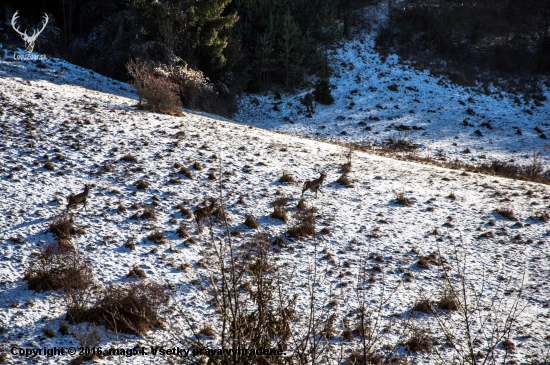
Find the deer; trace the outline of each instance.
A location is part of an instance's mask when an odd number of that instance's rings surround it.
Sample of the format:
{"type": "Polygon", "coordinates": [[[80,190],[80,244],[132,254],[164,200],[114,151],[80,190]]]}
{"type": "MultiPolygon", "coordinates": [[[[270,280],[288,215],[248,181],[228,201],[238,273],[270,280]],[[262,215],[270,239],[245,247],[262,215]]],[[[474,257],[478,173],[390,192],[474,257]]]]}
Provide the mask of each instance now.
{"type": "Polygon", "coordinates": [[[306,181],[303,186],[302,193],[302,197],[306,191],[309,190],[315,191],[315,198],[317,198],[317,192],[320,191],[324,196],[324,194],[320,189],[320,187],[326,177],[326,173],[324,172],[320,172],[320,176],[318,179],[310,181],[306,181]]]}
{"type": "Polygon", "coordinates": [[[86,205],[86,200],[88,196],[90,187],[89,185],[85,184],[84,187],[84,191],[76,195],[72,194],[67,198],[67,205],[66,212],[68,212],[71,206],[75,206],[80,203],[84,203],[82,204],[87,212],[86,205]]]}
{"type": "Polygon", "coordinates": [[[307,92],[303,99],[303,102],[306,106],[306,110],[311,113],[314,113],[313,105],[314,97],[312,93],[313,92],[307,92]]]}
{"type": "Polygon", "coordinates": [[[195,207],[195,209],[193,213],[195,220],[199,229],[199,231],[201,230],[202,222],[206,219],[211,216],[215,209],[217,204],[215,199],[210,198],[195,207]],[[210,205],[207,204],[208,201],[210,201],[210,205]]]}
{"type": "Polygon", "coordinates": [[[18,17],[18,11],[16,11],[12,18],[12,26],[15,31],[22,37],[25,42],[25,47],[28,53],[30,53],[33,51],[35,43],[38,37],[42,32],[45,28],[48,22],[49,18],[47,14],[44,15],[44,19],[42,29],[38,30],[40,31],[35,30],[31,36],[27,35],[27,30],[21,32],[18,26],[16,29],[16,21],[18,17]]]}

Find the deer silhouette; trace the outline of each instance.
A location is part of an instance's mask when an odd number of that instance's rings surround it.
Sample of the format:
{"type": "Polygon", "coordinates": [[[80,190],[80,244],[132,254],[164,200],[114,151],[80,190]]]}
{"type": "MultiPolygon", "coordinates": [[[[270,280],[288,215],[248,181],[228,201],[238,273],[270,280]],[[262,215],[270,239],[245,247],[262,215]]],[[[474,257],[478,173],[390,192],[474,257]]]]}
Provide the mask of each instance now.
{"type": "Polygon", "coordinates": [[[318,179],[310,181],[306,181],[303,186],[302,194],[301,196],[308,190],[316,191],[315,192],[315,198],[317,198],[317,192],[320,191],[324,196],[324,194],[320,189],[320,187],[326,177],[326,173],[324,172],[320,172],[320,176],[318,179]]]}

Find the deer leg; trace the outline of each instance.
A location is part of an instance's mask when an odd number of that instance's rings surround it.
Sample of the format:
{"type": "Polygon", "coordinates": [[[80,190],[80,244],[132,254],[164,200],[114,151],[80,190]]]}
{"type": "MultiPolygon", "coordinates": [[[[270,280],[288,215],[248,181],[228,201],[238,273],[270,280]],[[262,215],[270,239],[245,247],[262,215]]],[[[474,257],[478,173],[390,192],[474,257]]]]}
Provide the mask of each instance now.
{"type": "Polygon", "coordinates": [[[319,193],[320,191],[324,196],[324,193],[320,190],[320,186],[318,189],[319,193]]]}

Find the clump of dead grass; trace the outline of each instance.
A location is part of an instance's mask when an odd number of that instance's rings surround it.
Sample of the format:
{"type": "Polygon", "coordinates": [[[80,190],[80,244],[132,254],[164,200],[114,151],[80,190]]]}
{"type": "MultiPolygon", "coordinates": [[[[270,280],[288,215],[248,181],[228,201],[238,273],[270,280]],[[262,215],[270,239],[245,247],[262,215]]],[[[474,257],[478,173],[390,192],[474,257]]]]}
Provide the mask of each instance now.
{"type": "Polygon", "coordinates": [[[282,183],[287,183],[292,184],[296,182],[293,176],[289,174],[285,171],[279,179],[278,181],[282,183]]]}
{"type": "Polygon", "coordinates": [[[292,237],[298,239],[315,235],[316,231],[315,224],[315,220],[314,209],[310,208],[302,211],[297,212],[295,215],[296,223],[286,232],[292,237]]]}
{"type": "Polygon", "coordinates": [[[245,219],[244,224],[248,227],[252,229],[256,229],[260,227],[258,220],[253,215],[247,214],[245,217],[245,219]]]}
{"type": "Polygon", "coordinates": [[[404,192],[402,192],[397,194],[395,200],[397,204],[407,206],[411,206],[413,205],[413,201],[411,200],[406,196],[405,196],[404,192]]]}

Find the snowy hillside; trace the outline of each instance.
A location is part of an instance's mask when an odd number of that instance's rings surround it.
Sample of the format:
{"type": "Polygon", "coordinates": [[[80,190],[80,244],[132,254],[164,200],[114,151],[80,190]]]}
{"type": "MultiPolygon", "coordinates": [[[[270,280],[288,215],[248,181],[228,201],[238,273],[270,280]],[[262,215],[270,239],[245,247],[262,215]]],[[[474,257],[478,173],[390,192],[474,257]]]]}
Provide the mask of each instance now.
{"type": "MultiPolygon", "coordinates": [[[[380,309],[380,329],[392,323],[396,332],[386,333],[380,351],[393,351],[403,362],[424,364],[440,362],[435,353],[408,353],[404,342],[411,332],[420,328],[431,336],[446,360],[453,356],[433,315],[411,310],[421,298],[438,299],[444,286],[442,261],[452,264],[453,243],[465,243],[465,268],[471,288],[489,301],[492,294],[504,290],[503,307],[515,298],[513,292],[523,286],[519,305],[522,310],[510,339],[516,348],[505,356],[522,364],[547,354],[550,336],[550,246],[547,223],[550,189],[544,185],[403,162],[346,149],[300,136],[368,141],[396,135],[394,124],[421,127],[409,133],[414,142],[423,144],[425,149],[463,158],[462,149],[471,148],[474,160],[487,153],[491,157],[520,159],[545,143],[533,130],[536,125],[548,133],[548,102],[537,108],[515,105],[510,95],[473,95],[467,91],[396,63],[392,56],[383,62],[372,52],[372,40],[349,43],[337,56],[346,63],[331,82],[338,86],[333,92],[337,104],[330,107],[318,106],[312,119],[298,113],[296,96],[284,96],[279,113],[272,110],[272,96],[259,97],[259,107],[244,100],[238,124],[185,110],[183,118],[139,111],[130,87],[60,61],[28,62],[0,61],[0,347],[5,363],[69,363],[71,356],[31,359],[13,354],[10,349],[79,346],[78,336],[64,335],[57,330],[66,319],[63,291],[30,291],[22,277],[35,260],[35,253],[57,241],[49,229],[52,219],[63,213],[68,195],[82,191],[84,183],[92,185],[86,208],[73,208],[75,232],[70,242],[90,263],[97,286],[139,281],[126,275],[137,266],[148,279],[165,285],[171,299],[161,312],[166,325],[141,337],[101,330],[101,348],[152,345],[171,347],[187,335],[182,310],[197,322],[217,329],[216,308],[209,300],[208,277],[216,270],[208,230],[199,235],[195,221],[184,213],[210,197],[219,197],[221,183],[234,244],[241,247],[260,232],[285,239],[286,245],[272,247],[271,255],[281,268],[285,293],[297,295],[297,316],[306,316],[309,306],[307,288],[314,267],[320,280],[315,287],[315,307],[333,316],[337,336],[329,338],[324,363],[334,364],[347,357],[360,341],[357,335],[344,341],[340,335],[361,305],[359,291],[364,290],[372,305],[388,299],[380,309]],[[316,179],[320,170],[328,173],[317,200],[311,191],[304,193],[306,205],[315,207],[316,235],[296,240],[285,233],[294,224],[303,181],[316,179]],[[273,200],[287,196],[288,223],[271,217],[273,200]],[[352,161],[348,187],[337,182],[349,157],[352,161]],[[261,227],[253,229],[243,224],[246,214],[256,217],[261,227]],[[278,182],[284,171],[294,177],[297,184],[278,182]],[[192,239],[177,236],[179,226],[184,226],[192,239]],[[155,243],[150,237],[160,231],[164,238],[155,243]],[[492,129],[478,126],[489,121],[492,129]],[[395,82],[398,91],[387,90],[395,82]],[[461,125],[465,119],[475,127],[461,125]],[[484,137],[472,134],[478,128],[484,137]]],[[[154,364],[167,360],[150,355],[95,359],[96,363],[154,364]]],[[[225,229],[218,221],[213,227],[215,240],[226,240],[225,229]]],[[[83,332],[84,324],[70,324],[69,333],[83,332]]],[[[507,350],[499,343],[497,351],[501,355],[507,350]]],[[[479,341],[480,351],[490,342],[479,341]]]]}
{"type": "MultiPolygon", "coordinates": [[[[344,43],[330,54],[331,67],[335,72],[330,81],[333,86],[332,94],[335,100],[333,106],[317,105],[314,114],[308,117],[305,108],[299,101],[306,94],[285,95],[279,100],[273,92],[261,97],[254,95],[241,99],[240,109],[236,119],[242,123],[273,130],[322,139],[365,144],[384,143],[391,139],[405,138],[420,147],[418,153],[425,156],[443,156],[448,159],[456,159],[474,164],[493,159],[511,161],[520,164],[528,164],[534,152],[539,151],[550,144],[550,103],[524,99],[520,96],[500,91],[492,85],[486,85],[486,92],[482,93],[452,84],[448,79],[431,75],[428,71],[420,71],[400,63],[394,54],[384,59],[375,51],[373,36],[365,35],[355,40],[344,43]]],[[[544,86],[546,99],[550,99],[548,88],[544,86]]],[[[549,155],[547,151],[543,156],[547,166],[549,155]]]]}

